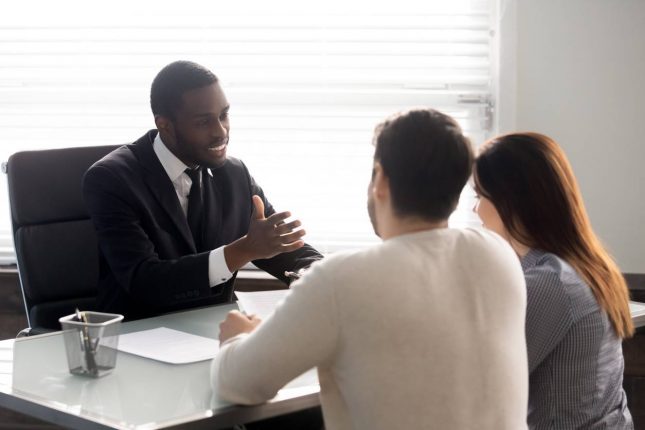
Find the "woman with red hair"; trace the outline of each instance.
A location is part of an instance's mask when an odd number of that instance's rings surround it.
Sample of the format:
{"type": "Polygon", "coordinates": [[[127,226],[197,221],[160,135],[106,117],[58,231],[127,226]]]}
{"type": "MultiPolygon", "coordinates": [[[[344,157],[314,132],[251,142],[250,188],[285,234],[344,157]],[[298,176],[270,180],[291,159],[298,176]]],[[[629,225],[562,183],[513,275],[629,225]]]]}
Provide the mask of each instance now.
{"type": "Polygon", "coordinates": [[[530,429],[631,429],[633,425],[622,384],[624,366],[621,343],[623,339],[632,335],[634,329],[629,310],[629,293],[621,273],[592,230],[575,177],[562,149],[549,137],[535,133],[517,133],[497,137],[483,145],[475,162],[474,180],[478,201],[475,208],[485,227],[495,231],[509,242],[520,258],[527,285],[526,335],[529,364],[529,390],[528,423],[530,429]]]}

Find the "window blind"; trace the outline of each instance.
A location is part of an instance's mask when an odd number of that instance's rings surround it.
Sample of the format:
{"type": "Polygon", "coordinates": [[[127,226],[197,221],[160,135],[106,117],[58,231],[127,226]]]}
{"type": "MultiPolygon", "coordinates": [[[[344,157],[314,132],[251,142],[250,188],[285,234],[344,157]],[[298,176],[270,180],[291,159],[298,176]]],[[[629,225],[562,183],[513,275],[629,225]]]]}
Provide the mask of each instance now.
{"type": "MultiPolygon", "coordinates": [[[[164,65],[179,59],[193,60],[211,69],[219,78],[231,104],[231,129],[229,155],[242,158],[277,210],[290,210],[308,229],[307,241],[325,253],[376,241],[365,208],[373,154],[372,135],[375,124],[394,112],[417,106],[431,106],[455,117],[476,145],[486,138],[491,129],[493,74],[491,25],[493,17],[491,1],[403,1],[361,6],[330,2],[312,5],[307,2],[211,2],[184,0],[181,4],[158,1],[119,1],[101,5],[76,1],[47,2],[43,0],[5,5],[0,22],[0,157],[5,161],[13,151],[132,142],[155,124],[149,107],[149,89],[153,78],[164,65]]],[[[13,260],[5,174],[1,178],[0,259],[13,260]]],[[[455,226],[472,223],[468,192],[450,222],[455,226]]]]}

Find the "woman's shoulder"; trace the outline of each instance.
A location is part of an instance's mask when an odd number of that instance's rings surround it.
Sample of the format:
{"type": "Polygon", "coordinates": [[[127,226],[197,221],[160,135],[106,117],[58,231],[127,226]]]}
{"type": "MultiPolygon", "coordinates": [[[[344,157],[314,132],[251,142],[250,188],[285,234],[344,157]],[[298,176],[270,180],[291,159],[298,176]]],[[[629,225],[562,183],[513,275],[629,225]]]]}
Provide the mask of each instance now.
{"type": "Polygon", "coordinates": [[[521,260],[526,282],[528,296],[549,303],[553,306],[557,304],[570,308],[575,320],[575,315],[582,316],[599,309],[590,287],[571,265],[555,254],[532,249],[521,260]]]}
{"type": "Polygon", "coordinates": [[[564,260],[555,254],[534,249],[530,249],[528,253],[521,258],[521,263],[525,276],[539,283],[546,283],[557,284],[562,286],[580,284],[585,285],[584,281],[570,265],[564,260]]]}

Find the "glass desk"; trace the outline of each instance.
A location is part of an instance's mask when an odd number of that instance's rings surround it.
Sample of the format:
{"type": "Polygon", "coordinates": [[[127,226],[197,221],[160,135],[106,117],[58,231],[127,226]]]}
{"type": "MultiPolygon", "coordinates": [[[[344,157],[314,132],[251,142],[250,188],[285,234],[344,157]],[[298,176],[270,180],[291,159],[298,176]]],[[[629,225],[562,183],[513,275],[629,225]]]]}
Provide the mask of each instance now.
{"type": "MultiPolygon", "coordinates": [[[[216,398],[211,391],[209,377],[210,361],[181,365],[172,365],[119,352],[116,368],[111,374],[99,379],[93,379],[71,375],[68,370],[62,334],[58,332],[38,336],[0,341],[0,406],[69,428],[82,429],[141,429],[150,430],[162,428],[187,429],[215,429],[306,409],[319,405],[319,390],[315,369],[307,372],[283,388],[274,399],[265,404],[254,406],[233,405],[216,398]]],[[[122,324],[121,333],[128,333],[162,326],[212,338],[217,338],[219,323],[229,310],[236,309],[235,305],[230,304],[181,312],[122,324]]],[[[645,326],[645,303],[630,302],[631,313],[636,327],[645,326]]]]}
{"type": "MultiPolygon", "coordinates": [[[[116,367],[111,374],[98,379],[75,376],[69,373],[61,331],[44,335],[0,341],[0,406],[69,428],[80,429],[144,429],[149,430],[162,428],[215,429],[302,410],[319,405],[319,388],[315,369],[310,370],[283,388],[274,399],[265,404],[254,406],[233,405],[216,398],[210,387],[210,360],[191,364],[173,365],[119,352],[116,367]]],[[[166,327],[211,338],[217,338],[220,322],[229,310],[236,309],[236,305],[229,304],[191,310],[121,324],[121,334],[159,327],[166,327]]]]}
{"type": "Polygon", "coordinates": [[[645,326],[645,303],[635,302],[630,302],[629,305],[632,318],[635,327],[640,327],[645,326]]]}

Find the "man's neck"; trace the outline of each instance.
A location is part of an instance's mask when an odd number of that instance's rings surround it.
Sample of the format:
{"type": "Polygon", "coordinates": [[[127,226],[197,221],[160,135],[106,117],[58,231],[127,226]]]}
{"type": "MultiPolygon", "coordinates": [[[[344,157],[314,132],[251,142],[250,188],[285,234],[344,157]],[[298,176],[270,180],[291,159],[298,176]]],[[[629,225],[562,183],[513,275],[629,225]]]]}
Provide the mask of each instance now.
{"type": "Polygon", "coordinates": [[[163,141],[162,136],[158,133],[153,143],[153,149],[164,169],[173,182],[177,177],[183,173],[187,166],[169,150],[163,141]]]}
{"type": "Polygon", "coordinates": [[[415,233],[443,228],[448,228],[448,220],[432,221],[416,218],[394,218],[385,223],[383,230],[379,232],[382,239],[385,240],[406,234],[415,233]]]}

